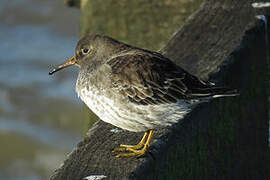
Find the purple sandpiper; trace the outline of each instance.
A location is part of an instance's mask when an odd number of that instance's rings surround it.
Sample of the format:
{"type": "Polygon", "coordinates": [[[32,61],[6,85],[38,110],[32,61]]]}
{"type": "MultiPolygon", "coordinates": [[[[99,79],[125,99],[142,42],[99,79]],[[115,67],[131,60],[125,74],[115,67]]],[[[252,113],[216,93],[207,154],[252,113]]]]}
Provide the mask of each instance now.
{"type": "Polygon", "coordinates": [[[122,129],[134,132],[145,132],[144,136],[137,145],[121,145],[112,152],[127,152],[117,154],[117,157],[136,156],[140,156],[146,153],[155,129],[163,127],[169,126],[179,121],[198,104],[216,97],[233,96],[237,95],[236,90],[217,86],[214,84],[200,79],[192,75],[174,63],[168,58],[157,52],[150,51],[132,46],[116,40],[107,36],[94,34],[96,35],[86,35],[78,42],[74,56],[51,71],[50,75],[66,67],[77,65],[80,69],[76,85],[76,91],[85,104],[102,120],[122,129]]]}

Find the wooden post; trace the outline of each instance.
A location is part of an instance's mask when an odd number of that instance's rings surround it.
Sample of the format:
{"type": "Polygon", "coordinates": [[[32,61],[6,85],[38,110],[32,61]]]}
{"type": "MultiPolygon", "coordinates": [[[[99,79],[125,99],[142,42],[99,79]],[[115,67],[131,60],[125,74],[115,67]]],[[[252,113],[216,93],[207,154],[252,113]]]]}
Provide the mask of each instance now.
{"type": "MultiPolygon", "coordinates": [[[[270,179],[270,150],[268,146],[268,109],[266,85],[267,69],[263,24],[254,18],[255,12],[251,5],[253,1],[243,0],[206,0],[203,6],[189,18],[182,28],[171,38],[169,43],[160,51],[190,72],[204,78],[208,78],[215,82],[225,84],[230,87],[237,88],[242,94],[238,97],[217,99],[199,106],[195,109],[183,120],[171,128],[159,130],[155,136],[148,155],[142,158],[116,158],[111,154],[111,150],[121,144],[135,144],[143,134],[123,131],[115,131],[115,127],[98,120],[89,131],[87,135],[69,155],[62,165],[54,173],[50,179],[54,180],[71,179],[78,180],[90,175],[104,175],[109,179],[236,179],[270,179]]],[[[91,12],[91,6],[95,5],[91,0],[82,0],[81,6],[82,16],[82,33],[88,33],[94,24],[88,26],[87,17],[91,12]]],[[[109,13],[110,7],[106,6],[106,1],[102,1],[104,6],[99,8],[106,7],[109,13]]],[[[124,2],[123,6],[131,1],[124,2]]]]}

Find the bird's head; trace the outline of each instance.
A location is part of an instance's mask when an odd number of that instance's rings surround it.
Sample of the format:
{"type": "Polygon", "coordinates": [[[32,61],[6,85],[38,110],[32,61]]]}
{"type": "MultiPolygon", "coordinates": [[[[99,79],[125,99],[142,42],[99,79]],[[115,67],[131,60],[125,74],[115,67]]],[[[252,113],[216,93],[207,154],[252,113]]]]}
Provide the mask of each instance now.
{"type": "Polygon", "coordinates": [[[105,63],[109,58],[115,54],[116,54],[124,49],[128,46],[118,41],[107,36],[94,34],[96,35],[87,35],[80,39],[77,45],[75,52],[75,56],[72,57],[65,62],[61,64],[54,69],[50,72],[48,73],[51,75],[56,72],[67,67],[75,65],[81,68],[94,69],[98,66],[105,63]]]}

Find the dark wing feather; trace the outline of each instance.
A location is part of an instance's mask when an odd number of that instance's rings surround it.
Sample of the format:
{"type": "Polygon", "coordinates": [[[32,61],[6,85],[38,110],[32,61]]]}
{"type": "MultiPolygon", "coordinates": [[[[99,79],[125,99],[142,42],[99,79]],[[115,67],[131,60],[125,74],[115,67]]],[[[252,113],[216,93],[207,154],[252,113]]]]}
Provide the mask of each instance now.
{"type": "Polygon", "coordinates": [[[152,105],[170,103],[174,103],[181,99],[191,99],[215,95],[213,84],[204,82],[196,77],[191,75],[181,68],[176,65],[167,58],[159,54],[147,52],[143,54],[130,54],[116,57],[108,61],[107,64],[111,67],[112,71],[111,78],[113,82],[113,88],[117,89],[122,95],[127,97],[132,103],[143,105],[152,105]]]}

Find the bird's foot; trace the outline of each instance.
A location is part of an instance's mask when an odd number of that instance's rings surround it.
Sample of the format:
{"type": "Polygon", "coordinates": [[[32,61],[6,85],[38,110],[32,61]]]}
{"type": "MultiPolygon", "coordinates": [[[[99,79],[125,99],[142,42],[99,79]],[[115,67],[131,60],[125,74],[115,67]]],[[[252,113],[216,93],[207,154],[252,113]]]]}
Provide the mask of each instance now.
{"type": "Polygon", "coordinates": [[[121,144],[119,148],[116,148],[112,151],[113,153],[118,152],[123,152],[127,151],[134,152],[144,147],[145,142],[148,137],[149,132],[146,132],[140,142],[136,145],[125,145],[121,144]]]}
{"type": "Polygon", "coordinates": [[[125,145],[121,144],[119,148],[115,148],[112,152],[114,153],[115,152],[120,152],[129,151],[133,152],[142,148],[144,145],[141,141],[140,143],[139,143],[136,145],[125,145]]]}
{"type": "Polygon", "coordinates": [[[144,135],[141,141],[136,145],[123,145],[121,144],[119,148],[116,148],[112,151],[113,153],[118,152],[132,152],[130,153],[125,153],[117,154],[116,157],[129,157],[134,156],[139,157],[145,154],[148,148],[152,137],[154,132],[154,130],[148,130],[144,135]]]}
{"type": "Polygon", "coordinates": [[[134,156],[139,157],[145,154],[147,150],[149,145],[147,145],[145,144],[143,148],[139,150],[134,149],[132,148],[128,148],[130,147],[125,148],[125,151],[129,151],[132,153],[125,153],[117,154],[116,157],[130,157],[134,156]]]}

